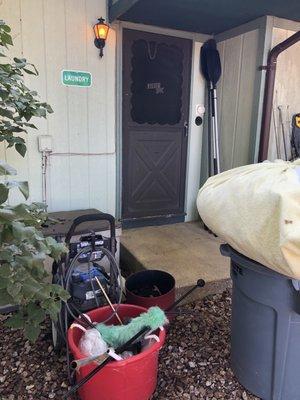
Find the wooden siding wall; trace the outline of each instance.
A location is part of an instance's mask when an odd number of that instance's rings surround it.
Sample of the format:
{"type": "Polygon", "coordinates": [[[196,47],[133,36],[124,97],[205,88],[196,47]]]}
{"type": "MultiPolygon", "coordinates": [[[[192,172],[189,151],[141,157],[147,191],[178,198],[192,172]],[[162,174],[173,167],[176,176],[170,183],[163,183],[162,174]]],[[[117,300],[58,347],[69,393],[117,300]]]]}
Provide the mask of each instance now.
{"type": "Polygon", "coordinates": [[[195,125],[195,118],[197,117],[196,110],[197,105],[205,105],[205,89],[206,83],[204,78],[199,72],[199,63],[201,48],[203,44],[197,41],[195,41],[193,45],[193,53],[191,77],[191,87],[190,110],[189,133],[189,138],[187,158],[186,192],[186,221],[191,221],[199,219],[196,204],[196,200],[199,189],[201,175],[201,158],[203,134],[203,125],[199,126],[195,125]]]}
{"type": "MultiPolygon", "coordinates": [[[[104,57],[100,60],[98,50],[94,47],[92,27],[98,17],[106,15],[106,0],[0,0],[0,18],[4,19],[11,27],[15,45],[13,51],[14,55],[23,56],[35,64],[40,73],[38,79],[28,75],[25,80],[29,87],[38,91],[41,98],[53,106],[54,112],[47,120],[35,121],[40,131],[28,133],[27,139],[28,153],[24,159],[11,150],[6,150],[3,145],[0,150],[0,159],[4,158],[19,171],[19,180],[28,180],[30,185],[30,201],[42,201],[42,177],[41,154],[38,150],[38,134],[50,134],[53,140],[53,152],[58,153],[94,153],[98,155],[53,155],[48,166],[47,181],[47,200],[50,210],[65,210],[93,207],[115,214],[115,45],[115,32],[110,30],[108,41],[104,50],[104,57]],[[93,83],[91,88],[64,87],[61,83],[61,69],[72,69],[92,72],[93,83]]],[[[22,199],[16,192],[10,202],[17,202],[22,199]]]]}
{"type": "Polygon", "coordinates": [[[222,66],[222,75],[218,85],[219,114],[220,134],[220,146],[221,166],[222,170],[226,170],[253,162],[251,159],[251,143],[252,116],[256,75],[258,72],[258,62],[259,30],[257,29],[245,33],[220,42],[218,44],[222,66]]]}
{"type": "MultiPolygon", "coordinates": [[[[281,122],[279,119],[279,112],[278,107],[282,107],[283,121],[288,147],[288,152],[290,155],[290,149],[289,136],[291,132],[292,116],[297,113],[300,113],[300,44],[299,42],[288,49],[278,56],[273,105],[273,111],[271,124],[268,160],[276,160],[277,156],[275,134],[275,128],[279,138],[279,143],[281,158],[283,158],[284,154],[282,135],[282,129],[281,122]]],[[[273,28],[272,48],[296,32],[295,31],[278,28],[273,28]]]]}

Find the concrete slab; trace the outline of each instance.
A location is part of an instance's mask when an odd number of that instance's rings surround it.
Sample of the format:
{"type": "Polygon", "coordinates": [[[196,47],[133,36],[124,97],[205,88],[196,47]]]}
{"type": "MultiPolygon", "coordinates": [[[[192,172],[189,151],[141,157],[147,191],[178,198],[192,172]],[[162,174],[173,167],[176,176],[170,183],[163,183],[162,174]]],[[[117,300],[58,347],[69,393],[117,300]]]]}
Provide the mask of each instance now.
{"type": "Polygon", "coordinates": [[[229,259],[220,255],[219,247],[222,242],[204,230],[199,222],[189,222],[160,226],[155,226],[124,230],[121,239],[121,263],[130,272],[146,269],[158,269],[166,271],[170,273],[175,277],[178,295],[189,287],[193,286],[199,277],[203,279],[207,282],[205,289],[194,292],[197,298],[222,291],[226,288],[230,286],[230,274],[229,259]]]}

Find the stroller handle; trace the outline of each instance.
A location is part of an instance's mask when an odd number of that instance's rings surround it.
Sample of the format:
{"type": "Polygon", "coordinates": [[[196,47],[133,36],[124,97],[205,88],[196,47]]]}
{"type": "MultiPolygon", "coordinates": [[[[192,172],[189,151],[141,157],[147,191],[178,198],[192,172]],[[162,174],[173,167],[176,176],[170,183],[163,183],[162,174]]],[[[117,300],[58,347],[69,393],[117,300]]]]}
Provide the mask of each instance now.
{"type": "Polygon", "coordinates": [[[100,212],[102,213],[83,215],[76,218],[75,218],[69,230],[66,235],[65,240],[65,244],[69,245],[71,239],[74,234],[77,227],[81,224],[86,222],[99,221],[108,221],[110,225],[110,238],[111,250],[112,254],[115,254],[116,248],[116,243],[115,218],[110,214],[100,212]]]}

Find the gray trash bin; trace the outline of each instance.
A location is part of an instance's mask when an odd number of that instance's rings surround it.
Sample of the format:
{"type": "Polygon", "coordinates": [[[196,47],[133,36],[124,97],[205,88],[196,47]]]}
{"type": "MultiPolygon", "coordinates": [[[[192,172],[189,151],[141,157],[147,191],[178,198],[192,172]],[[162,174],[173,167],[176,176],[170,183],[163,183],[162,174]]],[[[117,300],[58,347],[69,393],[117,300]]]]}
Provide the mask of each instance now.
{"type": "Polygon", "coordinates": [[[221,253],[231,258],[231,276],[233,284],[232,299],[231,346],[231,363],[233,371],[240,383],[251,392],[264,400],[300,400],[300,303],[299,282],[275,272],[240,254],[227,245],[221,245],[221,253]]]}

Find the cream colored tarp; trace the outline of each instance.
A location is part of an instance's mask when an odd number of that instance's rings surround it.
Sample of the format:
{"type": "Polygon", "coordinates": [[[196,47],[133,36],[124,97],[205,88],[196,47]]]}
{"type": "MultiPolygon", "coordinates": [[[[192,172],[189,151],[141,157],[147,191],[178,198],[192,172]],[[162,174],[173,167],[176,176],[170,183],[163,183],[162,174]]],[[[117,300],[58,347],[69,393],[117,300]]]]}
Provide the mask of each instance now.
{"type": "Polygon", "coordinates": [[[197,205],[199,213],[203,221],[212,231],[229,244],[237,251],[254,260],[276,271],[293,278],[300,279],[300,159],[292,163],[281,161],[267,162],[239,167],[209,178],[198,194],[197,205]]]}

